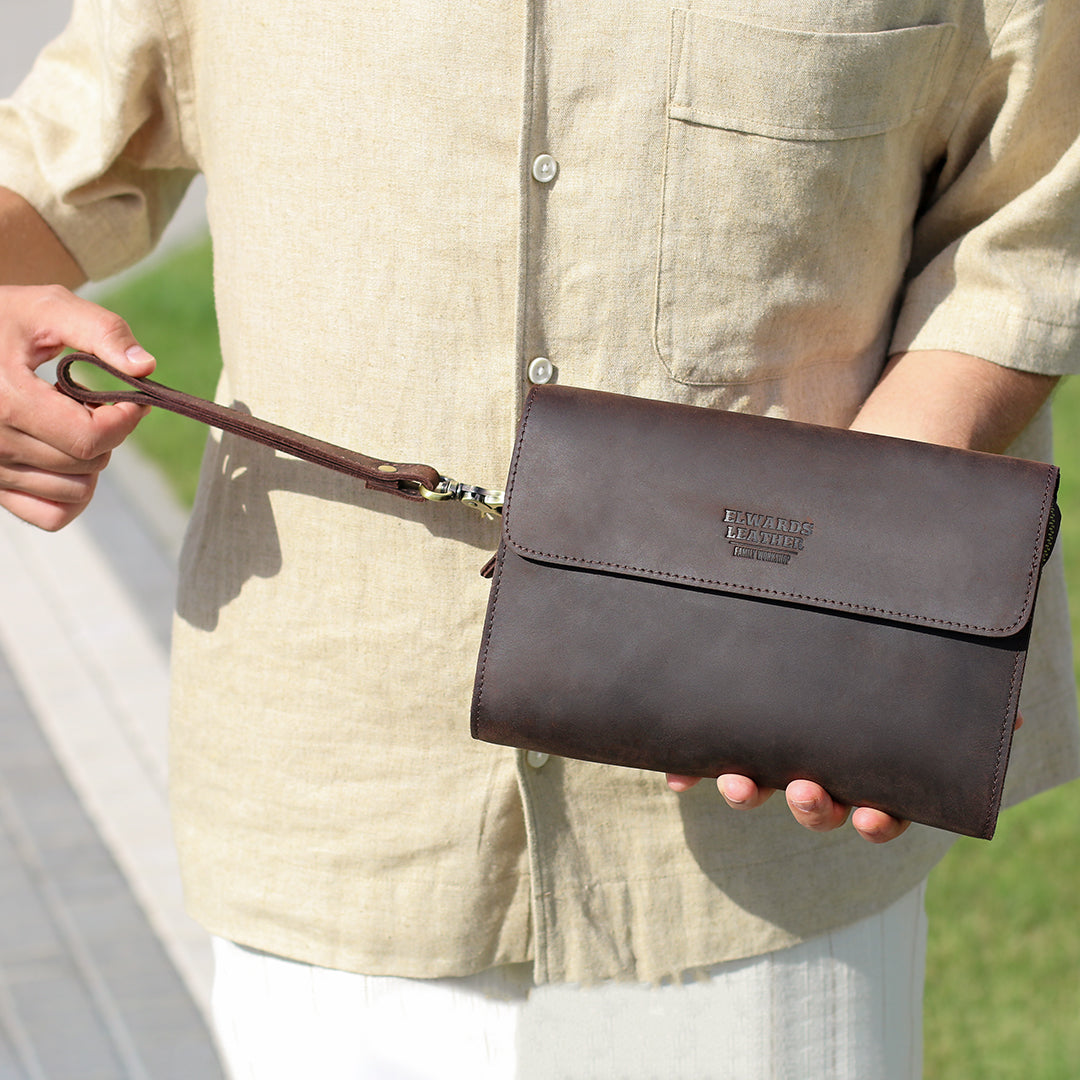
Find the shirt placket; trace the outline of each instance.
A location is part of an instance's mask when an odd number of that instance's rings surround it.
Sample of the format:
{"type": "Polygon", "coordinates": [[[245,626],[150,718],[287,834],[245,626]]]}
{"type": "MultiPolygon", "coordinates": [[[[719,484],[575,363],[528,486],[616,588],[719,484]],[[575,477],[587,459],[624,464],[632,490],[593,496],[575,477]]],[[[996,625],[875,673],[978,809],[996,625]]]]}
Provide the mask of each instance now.
{"type": "MultiPolygon", "coordinates": [[[[520,211],[517,381],[522,397],[534,386],[551,383],[645,392],[636,363],[651,364],[650,316],[666,72],[669,11],[651,0],[601,9],[570,0],[527,0],[523,56],[523,109],[519,157],[520,211]],[[636,226],[626,235],[628,218],[636,226]]],[[[519,752],[517,764],[529,849],[536,979],[560,979],[570,953],[592,939],[580,906],[569,899],[594,870],[597,856],[588,836],[566,826],[566,786],[579,766],[543,754],[519,752]]],[[[545,663],[541,646],[536,663],[545,663]]]]}
{"type": "MultiPolygon", "coordinates": [[[[555,143],[548,129],[547,77],[543,62],[543,30],[548,0],[526,0],[523,58],[523,103],[519,166],[521,197],[519,256],[518,337],[515,350],[519,389],[522,399],[532,386],[554,382],[560,374],[544,329],[542,270],[548,201],[558,197],[560,164],[555,143]]],[[[548,754],[518,750],[517,771],[526,825],[531,885],[531,906],[535,975],[538,982],[548,981],[551,923],[549,903],[553,893],[550,825],[542,809],[556,780],[548,754]]]]}

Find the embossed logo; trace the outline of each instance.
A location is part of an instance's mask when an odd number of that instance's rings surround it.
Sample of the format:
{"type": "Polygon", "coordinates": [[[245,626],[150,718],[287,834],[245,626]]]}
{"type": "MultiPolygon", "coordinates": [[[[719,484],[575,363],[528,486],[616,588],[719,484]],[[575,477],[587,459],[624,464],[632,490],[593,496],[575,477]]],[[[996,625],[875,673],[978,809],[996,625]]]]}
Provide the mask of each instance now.
{"type": "Polygon", "coordinates": [[[805,549],[805,541],[813,534],[814,522],[734,508],[724,508],[725,539],[731,544],[732,556],[783,565],[788,565],[792,557],[805,549]]]}

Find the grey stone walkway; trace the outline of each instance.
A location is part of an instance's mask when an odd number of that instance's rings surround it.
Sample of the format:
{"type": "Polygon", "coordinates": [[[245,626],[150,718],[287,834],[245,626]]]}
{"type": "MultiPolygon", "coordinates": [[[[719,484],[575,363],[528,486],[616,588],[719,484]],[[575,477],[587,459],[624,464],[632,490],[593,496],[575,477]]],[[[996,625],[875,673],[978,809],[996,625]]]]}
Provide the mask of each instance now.
{"type": "Polygon", "coordinates": [[[121,452],[90,510],[61,534],[47,536],[5,515],[0,521],[0,1080],[218,1080],[222,1074],[206,1022],[210,971],[208,939],[183,912],[166,802],[167,649],[176,545],[182,521],[157,480],[137,459],[121,452]]]}
{"type": "Polygon", "coordinates": [[[171,1080],[221,1076],[203,1019],[117,865],[71,787],[6,663],[0,662],[0,1071],[5,1080],[19,1078],[149,1078],[171,1080]]]}

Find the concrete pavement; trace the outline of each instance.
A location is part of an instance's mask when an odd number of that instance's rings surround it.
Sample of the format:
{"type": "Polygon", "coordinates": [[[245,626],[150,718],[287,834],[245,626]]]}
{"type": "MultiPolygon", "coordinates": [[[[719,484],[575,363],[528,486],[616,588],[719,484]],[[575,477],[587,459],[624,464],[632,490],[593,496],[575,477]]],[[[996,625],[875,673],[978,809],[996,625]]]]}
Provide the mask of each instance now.
{"type": "Polygon", "coordinates": [[[132,454],[120,454],[88,512],[58,535],[45,535],[5,515],[0,520],[0,1080],[137,1080],[213,1080],[221,1075],[206,1023],[210,970],[207,936],[184,914],[166,800],[167,647],[174,582],[174,556],[183,519],[153,473],[132,454]]]}

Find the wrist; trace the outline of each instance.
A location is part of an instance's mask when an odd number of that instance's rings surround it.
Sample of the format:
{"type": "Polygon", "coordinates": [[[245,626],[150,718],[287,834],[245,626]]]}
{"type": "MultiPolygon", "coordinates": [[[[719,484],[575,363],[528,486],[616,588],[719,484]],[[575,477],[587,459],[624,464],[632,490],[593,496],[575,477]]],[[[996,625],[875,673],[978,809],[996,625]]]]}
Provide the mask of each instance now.
{"type": "Polygon", "coordinates": [[[851,429],[987,452],[1004,452],[1024,429],[1050,395],[1058,378],[1004,367],[968,354],[928,350],[898,354],[890,359],[880,380],[852,422],[851,429]]]}

